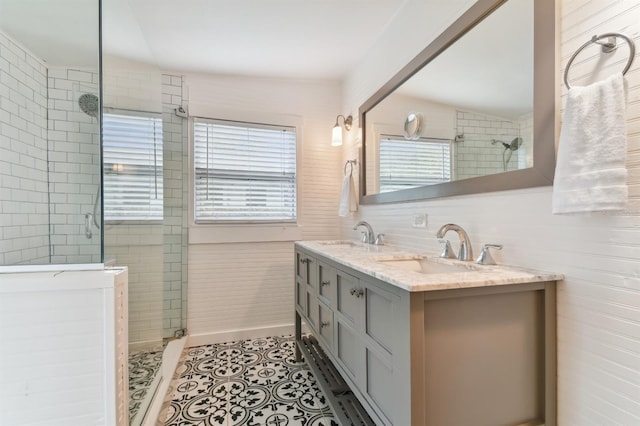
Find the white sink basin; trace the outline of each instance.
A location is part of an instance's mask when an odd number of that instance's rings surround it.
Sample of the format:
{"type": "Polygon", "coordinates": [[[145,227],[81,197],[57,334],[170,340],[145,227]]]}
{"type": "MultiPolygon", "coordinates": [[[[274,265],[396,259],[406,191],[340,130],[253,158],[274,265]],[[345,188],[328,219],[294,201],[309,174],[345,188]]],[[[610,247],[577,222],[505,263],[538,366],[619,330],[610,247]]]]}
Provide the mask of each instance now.
{"type": "Polygon", "coordinates": [[[468,272],[478,270],[471,264],[457,264],[442,263],[428,260],[427,258],[409,258],[403,259],[392,258],[388,259],[378,259],[376,262],[389,266],[415,272],[426,274],[451,273],[468,272]]]}

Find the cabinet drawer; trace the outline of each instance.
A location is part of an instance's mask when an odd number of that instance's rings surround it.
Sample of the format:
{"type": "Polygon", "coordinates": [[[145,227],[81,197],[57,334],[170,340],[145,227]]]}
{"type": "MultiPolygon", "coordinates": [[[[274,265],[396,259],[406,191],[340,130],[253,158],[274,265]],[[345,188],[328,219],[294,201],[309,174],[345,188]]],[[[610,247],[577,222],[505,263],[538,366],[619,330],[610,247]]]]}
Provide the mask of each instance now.
{"type": "Polygon", "coordinates": [[[318,262],[318,283],[319,281],[318,292],[319,298],[331,308],[335,307],[336,295],[337,288],[336,285],[336,269],[329,266],[321,262],[318,262]]]}
{"type": "Polygon", "coordinates": [[[346,320],[356,329],[361,329],[362,315],[364,295],[364,291],[361,287],[358,279],[341,271],[337,271],[336,276],[337,297],[336,304],[336,309],[342,316],[346,320]]]}
{"type": "Polygon", "coordinates": [[[333,311],[322,302],[318,302],[318,320],[319,336],[325,345],[330,351],[333,350],[333,344],[334,322],[333,311]]]}

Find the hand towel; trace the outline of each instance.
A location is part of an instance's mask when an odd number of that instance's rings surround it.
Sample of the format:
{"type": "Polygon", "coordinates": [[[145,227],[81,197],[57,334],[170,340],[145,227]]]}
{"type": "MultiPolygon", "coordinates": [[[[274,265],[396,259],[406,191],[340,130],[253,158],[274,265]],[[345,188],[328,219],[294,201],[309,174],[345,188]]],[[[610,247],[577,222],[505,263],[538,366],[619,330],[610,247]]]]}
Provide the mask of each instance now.
{"type": "Polygon", "coordinates": [[[343,182],[341,195],[339,207],[339,216],[343,217],[348,216],[350,212],[355,212],[358,210],[357,197],[354,180],[352,174],[348,174],[350,175],[345,176],[343,182]]]}
{"type": "Polygon", "coordinates": [[[618,73],[606,80],[583,87],[576,86],[569,89],[560,136],[553,191],[552,210],[554,214],[599,211],[624,210],[628,199],[628,191],[626,182],[627,172],[625,164],[627,149],[625,117],[626,99],[625,83],[622,74],[618,73]]]}

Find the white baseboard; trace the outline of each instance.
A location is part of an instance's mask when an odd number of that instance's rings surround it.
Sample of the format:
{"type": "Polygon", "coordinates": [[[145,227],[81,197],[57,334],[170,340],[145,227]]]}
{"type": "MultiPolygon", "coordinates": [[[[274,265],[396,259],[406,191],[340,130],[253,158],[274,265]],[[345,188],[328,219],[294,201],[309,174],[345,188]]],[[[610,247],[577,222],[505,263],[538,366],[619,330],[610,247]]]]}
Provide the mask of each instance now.
{"type": "Polygon", "coordinates": [[[162,423],[158,422],[163,406],[164,401],[181,356],[182,352],[186,346],[187,342],[187,338],[181,338],[169,342],[163,352],[162,371],[162,379],[158,387],[152,402],[143,421],[143,426],[155,426],[162,423]]]}
{"type": "Polygon", "coordinates": [[[192,347],[240,340],[247,339],[294,334],[294,324],[285,324],[287,325],[272,326],[268,327],[247,329],[197,334],[190,334],[188,337],[188,347],[192,347]]]}

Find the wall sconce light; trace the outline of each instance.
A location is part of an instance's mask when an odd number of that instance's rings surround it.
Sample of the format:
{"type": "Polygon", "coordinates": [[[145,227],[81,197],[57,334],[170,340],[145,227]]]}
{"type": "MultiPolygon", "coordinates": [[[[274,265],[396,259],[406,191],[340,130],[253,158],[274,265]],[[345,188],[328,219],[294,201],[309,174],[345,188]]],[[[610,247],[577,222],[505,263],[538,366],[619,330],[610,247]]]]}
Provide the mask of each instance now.
{"type": "Polygon", "coordinates": [[[331,146],[342,146],[342,128],[339,123],[339,118],[342,117],[343,119],[343,126],[346,131],[350,131],[352,124],[353,119],[352,114],[345,118],[343,115],[337,115],[336,122],[332,132],[332,139],[331,146]]]}

